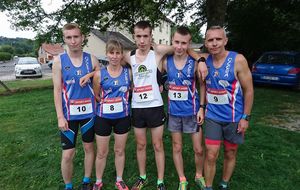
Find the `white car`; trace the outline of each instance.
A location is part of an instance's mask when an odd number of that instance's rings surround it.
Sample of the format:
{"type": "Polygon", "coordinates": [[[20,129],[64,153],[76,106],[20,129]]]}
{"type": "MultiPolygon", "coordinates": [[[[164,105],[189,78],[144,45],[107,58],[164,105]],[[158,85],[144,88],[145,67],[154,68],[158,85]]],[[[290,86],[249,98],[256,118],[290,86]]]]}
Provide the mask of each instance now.
{"type": "Polygon", "coordinates": [[[40,64],[37,59],[38,58],[30,57],[20,57],[18,60],[18,61],[15,66],[15,74],[16,78],[25,77],[42,77],[42,69],[40,64]]]}

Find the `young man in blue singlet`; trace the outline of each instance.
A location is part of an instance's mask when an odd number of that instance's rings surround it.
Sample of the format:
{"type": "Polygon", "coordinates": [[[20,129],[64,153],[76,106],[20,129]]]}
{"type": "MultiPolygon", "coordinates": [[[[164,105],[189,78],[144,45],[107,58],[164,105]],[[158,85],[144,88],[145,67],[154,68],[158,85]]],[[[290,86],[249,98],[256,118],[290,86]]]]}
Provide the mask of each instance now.
{"type": "MultiPolygon", "coordinates": [[[[179,178],[179,185],[178,190],[184,190],[188,189],[188,183],[184,171],[184,163],[182,155],[182,133],[190,134],[193,143],[194,157],[196,170],[195,175],[195,181],[198,188],[202,189],[205,185],[204,178],[202,174],[203,170],[203,160],[202,135],[202,130],[200,126],[203,122],[205,118],[196,118],[200,107],[199,95],[196,86],[198,62],[190,56],[187,53],[191,40],[191,34],[188,28],[180,25],[176,30],[172,38],[172,45],[174,48],[174,55],[168,55],[163,62],[163,68],[167,73],[169,86],[168,93],[168,111],[169,115],[168,122],[168,128],[172,135],[173,159],[179,178]]],[[[200,92],[202,97],[205,97],[205,87],[200,92]]],[[[201,98],[201,105],[204,105],[204,98],[201,98]]],[[[199,64],[205,64],[204,62],[199,64]]]]}
{"type": "Polygon", "coordinates": [[[235,52],[226,50],[225,47],[228,40],[224,29],[219,26],[212,26],[206,31],[205,40],[205,45],[209,53],[206,62],[209,72],[204,84],[202,81],[201,85],[206,85],[207,94],[206,95],[207,102],[206,111],[202,107],[198,114],[203,117],[205,111],[205,137],[206,150],[204,170],[206,185],[206,190],[211,190],[216,169],[216,161],[218,157],[221,144],[223,140],[224,148],[224,154],[223,173],[222,180],[219,185],[219,190],[229,190],[228,183],[233,173],[236,161],[237,151],[238,145],[244,143],[244,134],[249,126],[250,115],[253,102],[253,90],[252,77],[246,60],[244,56],[235,52]]]}
{"type": "Polygon", "coordinates": [[[82,87],[82,77],[87,74],[99,69],[98,60],[93,56],[82,51],[82,45],[84,38],[78,25],[70,22],[63,27],[63,37],[64,41],[67,46],[67,51],[54,58],[53,73],[54,97],[55,107],[57,115],[58,125],[61,135],[62,154],[61,167],[62,175],[65,185],[65,190],[72,190],[73,188],[72,180],[73,166],[73,159],[75,155],[75,147],[79,126],[80,128],[85,155],[84,162],[84,176],[81,188],[83,190],[90,190],[92,187],[90,179],[94,162],[94,129],[95,101],[91,82],[89,81],[82,87]]]}
{"type": "Polygon", "coordinates": [[[93,85],[95,96],[97,100],[97,113],[95,124],[95,129],[97,146],[96,167],[96,177],[97,179],[95,184],[93,190],[99,190],[103,189],[103,184],[102,179],[109,150],[109,143],[112,130],[114,131],[114,138],[115,142],[114,146],[116,174],[117,174],[115,186],[117,190],[129,190],[122,178],[125,162],[125,149],[128,133],[131,127],[130,116],[129,91],[131,87],[131,69],[121,66],[121,61],[123,58],[123,46],[118,40],[109,40],[106,45],[106,53],[109,63],[106,67],[95,73],[93,80],[93,85]]]}

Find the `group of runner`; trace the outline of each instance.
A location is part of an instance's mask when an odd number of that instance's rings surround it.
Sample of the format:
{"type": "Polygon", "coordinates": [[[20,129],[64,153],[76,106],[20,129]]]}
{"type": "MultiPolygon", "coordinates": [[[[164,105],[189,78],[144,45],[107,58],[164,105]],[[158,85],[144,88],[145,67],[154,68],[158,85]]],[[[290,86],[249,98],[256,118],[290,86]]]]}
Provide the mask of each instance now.
{"type": "Polygon", "coordinates": [[[243,143],[244,133],[248,129],[253,97],[253,89],[250,72],[245,58],[240,54],[225,50],[227,39],[225,31],[222,27],[210,27],[207,31],[205,37],[205,45],[210,54],[197,54],[189,49],[192,35],[187,27],[181,26],[177,28],[172,37],[172,46],[158,44],[152,45],[152,27],[148,21],[139,21],[134,27],[133,34],[137,49],[130,52],[124,52],[122,44],[116,39],[108,40],[106,47],[106,53],[109,63],[106,67],[100,68],[96,58],[82,50],[82,45],[84,38],[78,25],[73,23],[66,24],[63,28],[63,37],[68,51],[54,58],[53,72],[54,98],[59,128],[61,132],[62,155],[61,170],[66,190],[72,190],[73,159],[75,154],[76,139],[79,128],[81,132],[85,155],[84,160],[84,176],[81,189],[102,190],[104,184],[102,180],[109,148],[110,137],[113,130],[116,174],[115,187],[120,190],[129,190],[122,177],[125,164],[125,150],[128,133],[133,126],[137,146],[136,152],[139,174],[131,190],[141,190],[147,183],[146,163],[147,129],[150,131],[157,169],[157,190],[166,190],[164,181],[165,165],[165,155],[163,141],[164,124],[166,120],[161,92],[159,76],[163,72],[167,72],[169,86],[168,93],[168,129],[171,133],[172,139],[173,160],[179,179],[178,190],[184,190],[188,188],[188,182],[185,175],[182,153],[182,133],[190,134],[193,145],[195,165],[195,184],[200,189],[211,190],[216,168],[216,162],[221,144],[224,140],[224,162],[223,177],[219,187],[224,190],[228,188],[228,182],[234,170],[237,150],[237,145],[243,143]],[[96,162],[96,182],[92,186],[91,177],[95,158],[94,147],[94,140],[95,136],[97,145],[96,162]],[[205,158],[202,146],[202,125],[205,119],[205,158]],[[200,84],[200,97],[197,89],[197,79],[200,84]],[[125,67],[123,63],[129,63],[131,69],[125,67]]]}

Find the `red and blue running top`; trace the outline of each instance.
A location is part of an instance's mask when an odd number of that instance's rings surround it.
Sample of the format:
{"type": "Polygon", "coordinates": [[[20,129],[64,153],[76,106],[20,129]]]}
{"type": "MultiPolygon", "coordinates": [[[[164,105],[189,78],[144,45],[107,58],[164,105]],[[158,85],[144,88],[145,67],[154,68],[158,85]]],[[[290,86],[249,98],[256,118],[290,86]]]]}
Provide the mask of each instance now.
{"type": "Polygon", "coordinates": [[[121,74],[117,77],[111,77],[106,68],[101,69],[101,78],[100,83],[101,91],[100,95],[101,99],[100,103],[98,103],[97,108],[97,115],[100,117],[111,119],[122,118],[128,116],[130,112],[129,95],[129,91],[131,84],[129,69],[123,66],[121,74]]]}
{"type": "Polygon", "coordinates": [[[63,111],[64,115],[67,120],[80,120],[95,117],[95,100],[93,91],[92,87],[92,83],[90,80],[83,88],[79,84],[80,78],[93,71],[93,68],[91,60],[91,55],[87,53],[83,52],[83,58],[81,66],[77,67],[73,65],[70,58],[67,53],[62,54],[60,55],[61,63],[62,85],[62,101],[63,111]]]}
{"type": "Polygon", "coordinates": [[[168,95],[168,113],[172,115],[179,116],[191,116],[196,115],[199,109],[200,104],[199,99],[199,95],[197,91],[196,84],[195,65],[195,61],[192,57],[188,56],[186,63],[182,69],[180,70],[176,68],[172,54],[167,57],[167,68],[169,88],[168,95]]]}
{"type": "Polygon", "coordinates": [[[238,53],[230,51],[227,56],[224,62],[220,68],[215,68],[213,64],[212,56],[209,55],[206,62],[208,69],[208,75],[206,78],[206,89],[207,87],[206,98],[207,102],[206,117],[217,121],[228,122],[238,122],[241,118],[243,114],[244,104],[244,100],[240,83],[235,76],[234,69],[235,63],[235,59],[238,53]]]}

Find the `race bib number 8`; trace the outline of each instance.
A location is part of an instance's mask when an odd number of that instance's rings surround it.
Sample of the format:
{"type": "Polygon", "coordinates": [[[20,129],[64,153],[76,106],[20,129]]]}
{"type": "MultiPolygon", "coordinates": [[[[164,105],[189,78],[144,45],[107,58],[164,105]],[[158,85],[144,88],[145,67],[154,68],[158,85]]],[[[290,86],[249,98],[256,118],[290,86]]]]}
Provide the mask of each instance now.
{"type": "Polygon", "coordinates": [[[208,90],[207,93],[207,97],[208,103],[213,104],[217,104],[221,105],[225,104],[229,104],[229,98],[227,94],[227,91],[225,90],[208,90]]]}
{"type": "Polygon", "coordinates": [[[89,114],[93,112],[93,109],[91,99],[79,99],[75,100],[70,100],[70,115],[78,115],[89,114]]]}
{"type": "Polygon", "coordinates": [[[168,96],[170,100],[177,101],[184,101],[188,100],[188,87],[186,86],[182,86],[170,85],[169,88],[168,96]]]}
{"type": "Polygon", "coordinates": [[[123,105],[122,98],[120,97],[116,98],[113,98],[105,99],[103,103],[103,113],[106,114],[119,113],[123,111],[123,105]]]}
{"type": "Polygon", "coordinates": [[[153,100],[153,94],[152,85],[150,85],[146,86],[138,87],[134,88],[133,93],[133,97],[136,102],[144,102],[153,100]]]}

